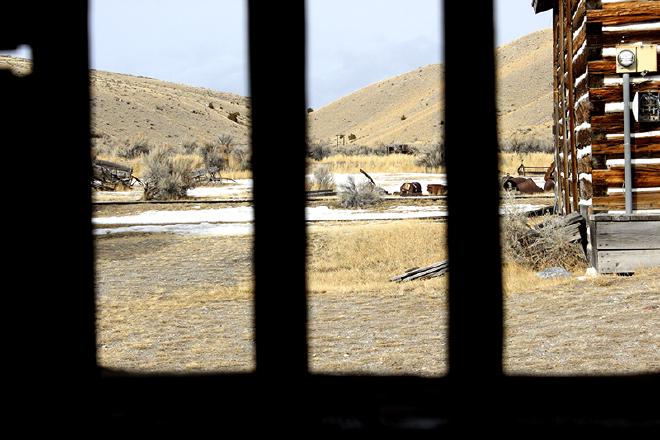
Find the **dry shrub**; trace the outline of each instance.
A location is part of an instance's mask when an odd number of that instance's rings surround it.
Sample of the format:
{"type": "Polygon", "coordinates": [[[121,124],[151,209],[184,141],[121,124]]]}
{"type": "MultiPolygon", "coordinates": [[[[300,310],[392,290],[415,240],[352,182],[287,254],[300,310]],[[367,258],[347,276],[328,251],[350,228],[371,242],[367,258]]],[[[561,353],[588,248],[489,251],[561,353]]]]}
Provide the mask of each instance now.
{"type": "Polygon", "coordinates": [[[335,190],[335,184],[334,177],[328,166],[324,165],[320,165],[315,168],[313,173],[314,179],[314,183],[315,189],[320,190],[335,190]]]}
{"type": "Polygon", "coordinates": [[[374,205],[381,201],[381,195],[375,187],[369,182],[363,182],[356,184],[352,176],[348,176],[347,183],[340,185],[339,200],[339,204],[345,208],[361,208],[374,205]]]}
{"type": "Polygon", "coordinates": [[[418,153],[415,164],[419,166],[423,166],[425,169],[432,169],[438,171],[445,163],[445,158],[444,145],[440,144],[436,144],[432,145],[428,145],[421,148],[418,153]]]}
{"type": "Polygon", "coordinates": [[[585,255],[582,246],[579,242],[570,243],[566,228],[558,227],[558,224],[551,221],[560,217],[556,215],[545,215],[542,222],[548,226],[537,229],[530,227],[526,214],[516,210],[510,198],[505,201],[505,214],[501,220],[501,241],[503,249],[504,258],[534,270],[541,270],[551,267],[561,266],[568,270],[573,270],[586,267],[585,255]]]}
{"type": "Polygon", "coordinates": [[[145,157],[144,164],[145,175],[144,176],[144,196],[146,200],[161,199],[173,199],[185,197],[188,189],[194,186],[192,175],[195,168],[195,158],[187,155],[176,154],[173,149],[162,146],[152,150],[149,155],[145,157]]]}
{"type": "Polygon", "coordinates": [[[149,154],[153,147],[145,138],[141,137],[136,140],[132,142],[127,142],[123,145],[118,148],[116,153],[119,157],[127,159],[132,159],[140,157],[149,154]]]}

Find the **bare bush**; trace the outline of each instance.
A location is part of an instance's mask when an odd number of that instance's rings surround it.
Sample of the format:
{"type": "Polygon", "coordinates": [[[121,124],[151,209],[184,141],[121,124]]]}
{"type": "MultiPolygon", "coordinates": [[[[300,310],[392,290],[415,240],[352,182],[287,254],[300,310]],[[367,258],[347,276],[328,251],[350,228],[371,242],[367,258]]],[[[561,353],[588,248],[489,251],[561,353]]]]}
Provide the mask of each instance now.
{"type": "Polygon", "coordinates": [[[218,137],[218,142],[219,144],[224,146],[228,149],[232,149],[231,148],[234,144],[234,139],[232,135],[228,134],[223,134],[218,137]]]}
{"type": "Polygon", "coordinates": [[[352,176],[349,176],[347,182],[339,186],[340,190],[338,196],[339,204],[345,208],[361,208],[374,205],[381,201],[381,193],[369,182],[363,182],[356,184],[352,176]]]}
{"type": "Polygon", "coordinates": [[[554,153],[554,146],[551,140],[544,140],[533,138],[526,138],[522,139],[517,137],[513,137],[504,141],[500,145],[500,151],[505,152],[509,152],[519,154],[524,154],[537,152],[546,153],[554,153]]]}
{"type": "Polygon", "coordinates": [[[120,146],[117,150],[117,156],[127,159],[132,159],[149,154],[153,147],[145,138],[140,138],[132,142],[127,141],[124,145],[120,146]]]}
{"type": "Polygon", "coordinates": [[[241,171],[250,170],[251,168],[251,153],[250,149],[248,145],[239,145],[233,147],[229,155],[229,165],[232,169],[241,171]]]}
{"type": "Polygon", "coordinates": [[[439,170],[440,167],[444,166],[445,162],[444,145],[440,144],[435,144],[421,147],[417,154],[415,164],[419,166],[423,166],[427,169],[439,170]]]}
{"type": "Polygon", "coordinates": [[[198,145],[196,141],[187,141],[182,143],[182,149],[185,154],[195,154],[198,150],[200,146],[198,145]]]}
{"type": "Polygon", "coordinates": [[[314,160],[319,161],[331,155],[331,150],[327,143],[323,141],[318,140],[314,141],[309,141],[307,147],[307,155],[314,160]]]}
{"type": "Polygon", "coordinates": [[[315,168],[313,173],[315,185],[316,189],[321,190],[335,190],[335,184],[334,177],[328,166],[320,165],[315,168]]]}
{"type": "Polygon", "coordinates": [[[226,149],[223,145],[213,142],[208,142],[199,147],[198,151],[204,163],[204,167],[208,169],[212,168],[216,168],[219,170],[224,170],[228,164],[228,158],[225,153],[226,149]]]}
{"type": "Polygon", "coordinates": [[[560,227],[558,222],[550,221],[560,216],[552,215],[543,216],[543,223],[549,226],[536,229],[531,227],[525,213],[515,209],[512,196],[507,196],[504,206],[505,214],[501,220],[501,241],[503,249],[504,258],[535,270],[541,270],[551,267],[561,266],[567,269],[585,268],[585,257],[581,243],[570,243],[566,228],[560,227]]]}
{"type": "Polygon", "coordinates": [[[185,197],[188,189],[193,187],[194,183],[192,175],[194,168],[194,157],[176,154],[173,149],[162,146],[154,149],[144,158],[144,196],[146,200],[161,199],[173,199],[185,197]]]}

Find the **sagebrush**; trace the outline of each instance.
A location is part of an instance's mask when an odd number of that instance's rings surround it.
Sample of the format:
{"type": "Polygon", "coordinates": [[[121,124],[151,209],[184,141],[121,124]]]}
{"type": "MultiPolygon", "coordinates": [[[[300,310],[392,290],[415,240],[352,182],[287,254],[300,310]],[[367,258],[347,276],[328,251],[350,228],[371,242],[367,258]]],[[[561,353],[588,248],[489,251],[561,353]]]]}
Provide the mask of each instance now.
{"type": "Polygon", "coordinates": [[[144,198],[148,200],[159,199],[173,199],[182,198],[187,195],[187,190],[194,186],[193,173],[195,166],[195,158],[187,155],[177,154],[175,150],[167,147],[162,146],[154,149],[144,158],[144,198]]]}
{"type": "Polygon", "coordinates": [[[338,200],[341,207],[348,208],[361,208],[374,205],[381,201],[382,195],[374,185],[369,182],[364,182],[356,183],[353,177],[349,176],[346,183],[340,185],[339,187],[338,200]]]}

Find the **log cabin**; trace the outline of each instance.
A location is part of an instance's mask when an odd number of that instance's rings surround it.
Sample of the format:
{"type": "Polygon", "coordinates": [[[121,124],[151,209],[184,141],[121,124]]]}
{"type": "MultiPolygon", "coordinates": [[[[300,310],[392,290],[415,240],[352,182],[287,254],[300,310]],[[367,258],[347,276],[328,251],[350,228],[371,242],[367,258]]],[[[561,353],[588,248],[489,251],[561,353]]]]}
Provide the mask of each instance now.
{"type": "Polygon", "coordinates": [[[592,265],[602,273],[634,272],[639,267],[660,266],[660,122],[657,117],[657,109],[654,117],[640,118],[638,114],[628,111],[631,161],[629,183],[631,194],[626,207],[624,161],[624,69],[616,56],[622,51],[621,45],[631,45],[636,52],[642,46],[652,67],[638,70],[629,68],[630,100],[638,93],[657,107],[660,94],[660,77],[657,68],[660,51],[660,1],[584,0],[531,0],[535,13],[553,10],[553,77],[554,95],[553,134],[557,167],[555,194],[558,211],[563,214],[579,212],[589,219],[591,257],[592,265]]]}

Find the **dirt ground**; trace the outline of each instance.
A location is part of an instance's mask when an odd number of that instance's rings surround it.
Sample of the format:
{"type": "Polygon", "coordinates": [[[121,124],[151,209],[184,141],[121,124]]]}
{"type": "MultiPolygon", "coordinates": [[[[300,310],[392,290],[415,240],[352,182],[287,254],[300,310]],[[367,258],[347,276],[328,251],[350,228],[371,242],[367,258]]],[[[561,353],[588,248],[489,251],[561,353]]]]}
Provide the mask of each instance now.
{"type": "MultiPolygon", "coordinates": [[[[248,371],[254,368],[251,292],[251,237],[202,237],[165,234],[135,234],[96,237],[98,360],[105,367],[135,371],[248,371]]],[[[505,293],[505,368],[508,373],[543,374],[628,373],[660,370],[660,270],[646,270],[631,277],[601,276],[583,281],[572,278],[550,285],[536,284],[523,291],[505,293]]],[[[442,375],[446,370],[446,280],[435,279],[410,288],[384,281],[381,289],[342,286],[341,291],[312,290],[309,295],[309,327],[310,369],[315,372],[385,374],[442,375]]],[[[326,247],[314,243],[323,240],[323,233],[333,234],[333,228],[316,227],[310,236],[310,248],[322,253],[326,247]]]]}

